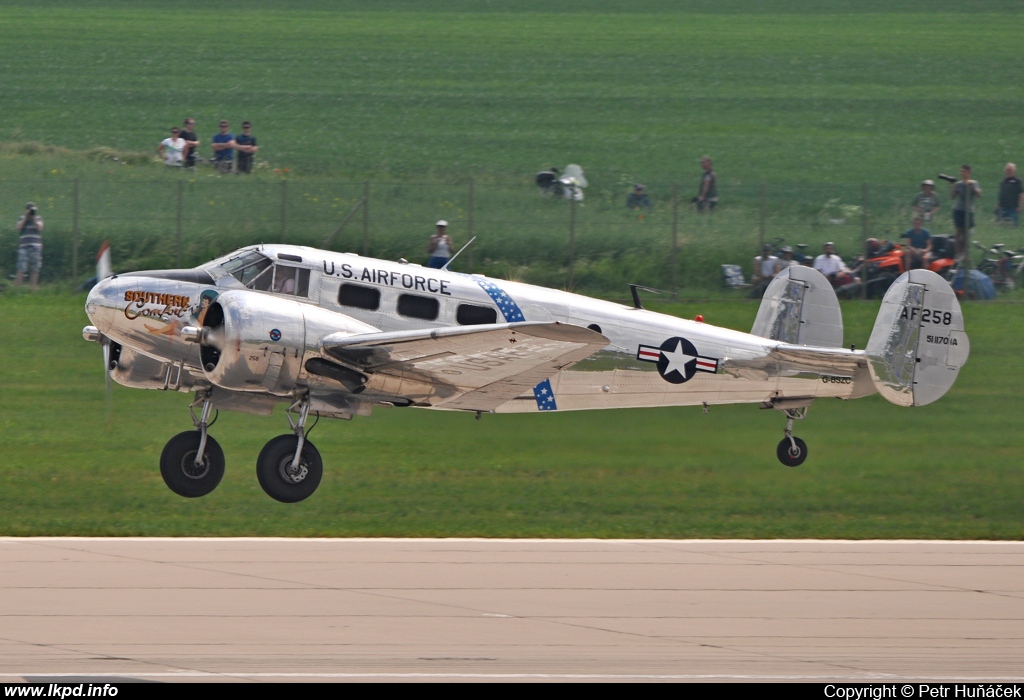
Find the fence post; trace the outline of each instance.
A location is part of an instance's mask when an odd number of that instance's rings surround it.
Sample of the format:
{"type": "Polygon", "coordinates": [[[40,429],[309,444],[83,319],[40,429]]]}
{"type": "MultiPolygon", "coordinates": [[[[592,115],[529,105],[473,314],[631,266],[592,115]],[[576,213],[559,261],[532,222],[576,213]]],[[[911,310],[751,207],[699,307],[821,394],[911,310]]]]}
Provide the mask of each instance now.
{"type": "MultiPolygon", "coordinates": [[[[473,222],[474,200],[475,191],[474,190],[474,179],[471,177],[468,184],[468,197],[467,220],[467,241],[473,240],[473,222]]],[[[467,272],[472,273],[474,268],[474,252],[471,245],[468,254],[468,263],[467,272]]]]}
{"type": "Polygon", "coordinates": [[[677,183],[673,185],[672,210],[672,238],[671,261],[671,281],[673,297],[677,299],[679,290],[678,279],[678,251],[679,247],[678,236],[678,222],[680,191],[680,185],[677,183]]]}
{"type": "Polygon", "coordinates": [[[183,243],[182,227],[183,217],[183,196],[184,182],[180,178],[177,183],[177,204],[176,227],[177,267],[182,267],[182,261],[183,253],[182,249],[183,243]]]}
{"type": "MultiPolygon", "coordinates": [[[[869,237],[870,231],[869,208],[869,188],[866,182],[862,184],[862,231],[861,250],[866,252],[866,242],[869,237]]],[[[864,263],[861,270],[861,298],[867,299],[867,267],[864,263]]]]}
{"type": "Polygon", "coordinates": [[[369,256],[369,218],[370,196],[370,180],[364,181],[363,208],[363,235],[362,256],[369,256]]]}
{"type": "Polygon", "coordinates": [[[80,193],[80,178],[76,177],[74,182],[73,195],[72,247],[72,280],[77,282],[78,276],[78,259],[79,237],[80,193]]]}
{"type": "Polygon", "coordinates": [[[280,237],[281,243],[285,243],[286,239],[287,211],[287,180],[282,178],[281,185],[282,185],[281,192],[280,228],[280,237]]]}
{"type": "Polygon", "coordinates": [[[766,183],[762,181],[760,188],[759,225],[759,239],[758,250],[763,250],[766,234],[766,211],[767,207],[766,198],[766,183]]]}
{"type": "Polygon", "coordinates": [[[575,233],[576,211],[576,199],[574,195],[570,199],[570,215],[569,250],[569,271],[567,288],[571,291],[573,286],[574,278],[574,245],[575,233]]]}

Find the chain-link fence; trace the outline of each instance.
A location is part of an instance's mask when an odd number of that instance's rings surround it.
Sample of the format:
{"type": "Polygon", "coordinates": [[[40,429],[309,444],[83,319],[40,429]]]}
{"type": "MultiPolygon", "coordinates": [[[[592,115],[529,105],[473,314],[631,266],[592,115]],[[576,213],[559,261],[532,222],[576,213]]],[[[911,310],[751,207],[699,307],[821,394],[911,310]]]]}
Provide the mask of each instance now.
{"type": "MultiPolygon", "coordinates": [[[[587,187],[583,201],[542,194],[535,185],[450,184],[199,176],[185,174],[160,181],[72,180],[0,181],[0,210],[11,220],[3,259],[8,275],[15,270],[17,239],[14,224],[27,202],[34,200],[45,223],[43,281],[83,280],[92,274],[94,256],[104,241],[109,241],[116,271],[193,266],[242,246],[262,242],[283,242],[425,263],[427,240],[437,219],[445,219],[457,248],[476,237],[452,269],[583,291],[611,291],[635,282],[693,297],[722,287],[722,264],[741,264],[747,277],[762,244],[805,246],[807,255],[816,255],[828,240],[845,259],[861,253],[868,237],[897,241],[910,224],[914,187],[890,185],[803,185],[762,183],[749,186],[719,186],[719,202],[713,214],[698,213],[691,202],[692,192],[672,183],[648,183],[649,207],[627,208],[628,186],[587,187]]],[[[1019,228],[1004,228],[987,215],[983,199],[974,238],[1015,248],[1024,244],[1019,228]]],[[[947,203],[928,227],[934,235],[953,235],[947,203]]]]}

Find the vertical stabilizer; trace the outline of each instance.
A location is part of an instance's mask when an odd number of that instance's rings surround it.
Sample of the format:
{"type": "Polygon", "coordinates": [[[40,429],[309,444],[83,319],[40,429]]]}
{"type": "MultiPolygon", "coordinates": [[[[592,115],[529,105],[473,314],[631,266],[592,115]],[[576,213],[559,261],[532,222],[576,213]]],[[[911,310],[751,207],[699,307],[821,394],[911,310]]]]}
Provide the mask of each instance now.
{"type": "Polygon", "coordinates": [[[780,272],[767,287],[751,332],[755,335],[790,344],[823,347],[841,347],[843,342],[843,327],[841,313],[836,295],[829,282],[820,272],[808,267],[794,265],[780,272]]]}
{"type": "Polygon", "coordinates": [[[892,403],[904,406],[924,405],[936,401],[949,390],[969,356],[969,341],[965,332],[962,314],[955,292],[942,277],[930,271],[921,269],[905,273],[896,280],[885,295],[866,349],[872,378],[880,394],[892,403]]]}

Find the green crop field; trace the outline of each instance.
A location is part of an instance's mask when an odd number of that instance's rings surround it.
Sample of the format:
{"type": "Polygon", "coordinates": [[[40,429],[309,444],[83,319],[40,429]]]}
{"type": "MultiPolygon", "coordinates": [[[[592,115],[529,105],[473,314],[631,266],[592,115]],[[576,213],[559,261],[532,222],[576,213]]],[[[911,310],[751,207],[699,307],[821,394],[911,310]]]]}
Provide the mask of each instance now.
{"type": "MultiPolygon", "coordinates": [[[[0,376],[5,395],[0,414],[5,449],[0,474],[0,532],[12,535],[206,535],[688,537],[1021,538],[1024,534],[1020,503],[1024,482],[1019,456],[1019,398],[1024,389],[1017,348],[1024,326],[1016,309],[994,304],[965,307],[973,354],[953,390],[941,401],[919,409],[898,409],[876,396],[850,402],[818,401],[795,431],[809,443],[810,456],[802,468],[786,469],[773,456],[785,420],[779,413],[750,406],[712,407],[707,416],[698,408],[602,411],[551,415],[488,416],[386,408],[350,422],[323,420],[310,435],[325,459],[325,477],[318,491],[308,501],[288,506],[273,501],[258,488],[254,461],[265,440],[287,430],[280,410],[271,418],[223,412],[211,432],[223,445],[228,463],[224,482],[208,497],[189,501],[170,493],[159,476],[158,457],[169,436],[192,427],[186,409],[189,395],[115,388],[109,405],[104,396],[100,350],[77,335],[85,321],[81,294],[0,295],[0,326],[8,330],[0,376]]],[[[757,306],[743,301],[664,307],[689,317],[700,311],[712,323],[748,330],[757,306]]],[[[874,303],[845,304],[846,341],[864,345],[877,309],[874,303]]]]}
{"type": "MultiPolygon", "coordinates": [[[[844,256],[855,254],[866,236],[894,239],[907,227],[908,206],[920,180],[971,161],[986,192],[986,214],[1005,161],[1019,158],[1023,57],[1016,46],[1024,7],[1012,0],[913,2],[791,1],[490,2],[482,1],[305,2],[155,2],[53,1],[0,3],[0,108],[0,217],[13,218],[27,199],[39,200],[50,227],[44,280],[67,279],[72,267],[73,178],[80,178],[80,279],[101,241],[111,240],[119,269],[197,263],[243,243],[276,240],[320,244],[360,199],[365,180],[374,182],[365,230],[360,212],[334,242],[338,248],[416,260],[433,220],[449,219],[457,242],[479,236],[462,269],[604,294],[631,282],[701,291],[715,287],[721,262],[749,262],[762,237],[812,246],[836,239],[844,256]],[[196,116],[205,156],[218,119],[254,121],[261,146],[257,175],[244,183],[227,182],[205,170],[184,178],[154,162],[156,144],[186,115],[196,116]],[[537,197],[531,178],[538,169],[582,163],[591,182],[575,230],[575,270],[569,279],[569,206],[537,197]],[[713,154],[722,190],[719,214],[707,222],[683,205],[678,224],[679,261],[671,263],[673,185],[685,203],[695,193],[702,153],[713,154]],[[647,183],[655,206],[641,216],[622,207],[631,182],[647,183]],[[278,185],[292,179],[286,207],[278,185]],[[182,215],[175,212],[182,178],[182,215]]],[[[1024,247],[1024,234],[994,228],[983,215],[977,237],[1024,247]]],[[[949,215],[943,215],[932,233],[950,233],[949,215]]]]}
{"type": "MultiPolygon", "coordinates": [[[[0,223],[9,232],[0,259],[8,276],[14,261],[13,223],[28,199],[37,201],[47,222],[43,292],[34,295],[0,284],[4,456],[0,460],[0,534],[452,535],[659,537],[1023,537],[1018,399],[1024,388],[1016,352],[1024,326],[1016,304],[968,304],[964,310],[974,351],[956,386],[940,403],[918,409],[898,409],[877,398],[817,403],[796,432],[810,444],[806,465],[787,471],[773,457],[784,419],[752,406],[627,411],[500,417],[389,409],[350,423],[323,421],[312,434],[327,464],[323,485],[311,500],[288,507],[269,500],[256,484],[254,460],[265,440],[284,431],[285,420],[224,413],[213,431],[228,455],[228,476],[211,496],[191,502],[164,488],[156,462],[167,438],[190,427],[184,396],[115,388],[106,400],[98,347],[80,341],[84,297],[66,291],[86,277],[99,242],[111,240],[117,270],[195,264],[243,244],[279,240],[320,246],[368,192],[370,204],[340,230],[331,247],[417,261],[434,219],[449,218],[457,243],[479,236],[458,269],[620,297],[630,281],[683,290],[682,298],[716,297],[720,262],[748,263],[762,237],[818,245],[832,238],[851,256],[865,237],[898,238],[920,180],[971,162],[985,192],[977,239],[1024,247],[1023,230],[998,228],[987,219],[1004,163],[1021,156],[1024,55],[1018,47],[1024,8],[1017,0],[778,0],[491,1],[487,0],[297,0],[286,4],[260,0],[5,0],[0,6],[0,223]],[[196,117],[205,157],[218,120],[253,120],[261,148],[252,178],[172,171],[155,162],[155,146],[185,115],[196,117]],[[583,207],[538,197],[531,178],[537,169],[581,163],[590,181],[583,207]],[[702,153],[714,156],[723,201],[713,218],[679,207],[673,256],[673,186],[684,202],[695,193],[702,153]],[[655,206],[645,213],[624,210],[625,194],[636,181],[647,183],[655,206]],[[570,218],[575,247],[570,280],[570,218]]],[[[728,298],[661,308],[746,331],[757,306],[728,298]]],[[[865,343],[877,303],[846,303],[847,342],[865,343]]],[[[948,205],[932,232],[949,234],[948,205]]]]}

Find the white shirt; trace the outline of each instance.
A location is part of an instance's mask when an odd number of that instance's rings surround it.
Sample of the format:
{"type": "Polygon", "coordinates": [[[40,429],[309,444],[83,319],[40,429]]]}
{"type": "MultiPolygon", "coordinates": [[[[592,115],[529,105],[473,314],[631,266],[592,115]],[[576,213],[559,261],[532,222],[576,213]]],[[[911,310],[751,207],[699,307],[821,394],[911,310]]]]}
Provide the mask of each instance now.
{"type": "Polygon", "coordinates": [[[836,254],[828,255],[823,254],[816,257],[813,267],[824,275],[827,276],[835,274],[844,270],[845,265],[840,257],[836,254]]]}
{"type": "Polygon", "coordinates": [[[760,277],[773,277],[777,272],[779,268],[778,264],[780,259],[773,255],[768,255],[766,256],[759,256],[755,257],[755,270],[760,266],[760,277]]]}
{"type": "Polygon", "coordinates": [[[164,139],[161,144],[165,149],[163,153],[165,159],[165,163],[169,166],[180,166],[183,162],[183,153],[186,143],[181,137],[175,139],[169,138],[164,139]]]}

